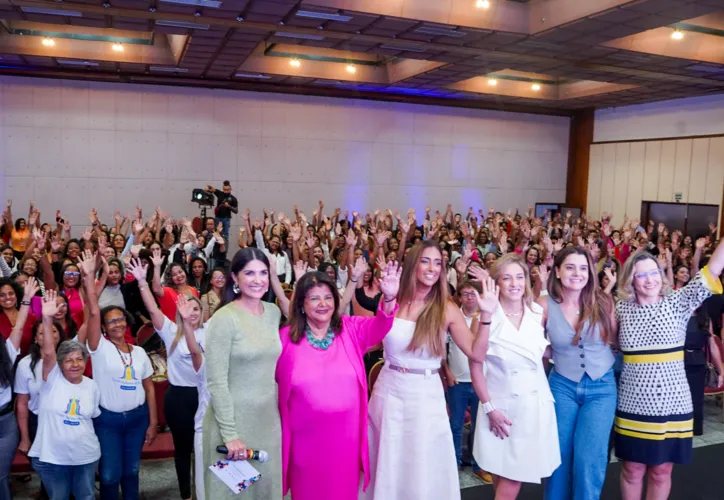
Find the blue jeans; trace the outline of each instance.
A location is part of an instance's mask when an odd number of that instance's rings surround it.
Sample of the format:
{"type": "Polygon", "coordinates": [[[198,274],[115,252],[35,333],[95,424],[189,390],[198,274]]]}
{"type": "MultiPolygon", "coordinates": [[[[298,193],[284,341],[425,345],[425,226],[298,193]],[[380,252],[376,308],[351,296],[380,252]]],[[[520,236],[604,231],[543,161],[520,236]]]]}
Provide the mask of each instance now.
{"type": "Polygon", "coordinates": [[[95,480],[95,473],[98,465],[98,461],[83,465],[59,465],[42,462],[37,458],[31,458],[31,462],[34,470],[39,474],[41,480],[47,491],[49,500],[67,500],[72,492],[74,500],[95,500],[94,486],[95,480]]]}
{"type": "Polygon", "coordinates": [[[552,371],[549,379],[550,387],[554,397],[560,447],[561,464],[546,482],[545,495],[546,500],[598,500],[604,483],[609,457],[608,448],[609,434],[613,424],[617,401],[617,388],[613,368],[595,382],[586,373],[579,382],[572,381],[552,371]]]}
{"type": "Polygon", "coordinates": [[[19,441],[19,433],[15,413],[11,411],[0,417],[0,499],[11,498],[10,485],[10,471],[16,452],[19,441]]]}
{"type": "Polygon", "coordinates": [[[141,453],[149,423],[149,406],[145,403],[132,411],[117,413],[101,408],[101,413],[94,421],[95,430],[99,440],[102,454],[100,462],[100,486],[101,500],[117,500],[120,486],[123,496],[123,500],[135,500],[139,498],[139,470],[141,453]]]}
{"type": "MultiPolygon", "coordinates": [[[[471,429],[468,438],[468,449],[472,450],[479,400],[471,382],[461,382],[448,388],[448,403],[450,411],[450,423],[454,444],[455,453],[458,466],[462,466],[462,440],[465,415],[466,410],[470,405],[471,423],[471,429]]],[[[473,458],[473,470],[479,470],[477,464],[473,458]]]]}

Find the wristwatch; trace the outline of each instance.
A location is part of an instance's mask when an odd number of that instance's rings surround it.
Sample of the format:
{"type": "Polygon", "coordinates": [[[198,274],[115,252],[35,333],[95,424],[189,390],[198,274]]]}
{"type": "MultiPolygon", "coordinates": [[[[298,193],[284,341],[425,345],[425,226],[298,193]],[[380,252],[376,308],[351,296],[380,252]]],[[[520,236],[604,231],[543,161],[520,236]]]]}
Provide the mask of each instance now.
{"type": "Polygon", "coordinates": [[[490,413],[496,409],[490,400],[487,402],[482,404],[482,408],[484,412],[486,415],[490,413]]]}

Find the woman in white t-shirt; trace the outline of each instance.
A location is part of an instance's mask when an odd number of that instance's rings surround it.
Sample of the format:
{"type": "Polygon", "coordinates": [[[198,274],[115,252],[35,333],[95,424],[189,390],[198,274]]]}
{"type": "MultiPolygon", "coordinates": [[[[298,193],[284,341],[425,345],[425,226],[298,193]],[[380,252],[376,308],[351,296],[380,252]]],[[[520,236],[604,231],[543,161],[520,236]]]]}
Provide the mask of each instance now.
{"type": "MultiPolygon", "coordinates": [[[[56,348],[53,335],[42,335],[42,379],[39,398],[38,432],[28,454],[35,470],[39,475],[51,499],[68,499],[71,493],[76,500],[94,500],[94,478],[101,452],[99,441],[95,433],[92,419],[99,415],[100,390],[96,382],[83,376],[89,353],[83,344],[73,341],[64,341],[56,348]]],[[[53,317],[57,311],[56,290],[47,290],[43,302],[42,312],[43,320],[43,332],[55,331],[53,317]]]]}
{"type": "Polygon", "coordinates": [[[194,417],[194,436],[195,482],[196,498],[200,500],[205,499],[204,478],[205,469],[203,461],[203,421],[210,398],[206,383],[206,367],[202,349],[197,337],[197,331],[193,327],[198,313],[195,301],[180,295],[177,302],[177,309],[180,321],[181,329],[196,377],[197,386],[199,397],[197,410],[194,417]]]}
{"type": "Polygon", "coordinates": [[[39,289],[34,278],[29,278],[25,285],[24,293],[15,324],[7,340],[0,334],[0,499],[11,498],[9,482],[9,474],[18,443],[18,429],[15,414],[13,413],[12,394],[13,366],[20,352],[20,344],[30,307],[30,301],[39,289]]]}
{"type": "Polygon", "coordinates": [[[171,321],[158,307],[145,279],[148,265],[143,265],[137,258],[129,264],[128,269],[138,281],[141,295],[154,327],[166,346],[169,386],[164,397],[164,414],[173,438],[175,465],[181,498],[191,499],[191,455],[194,449],[194,417],[197,411],[199,396],[198,389],[198,375],[193,363],[193,357],[184,340],[184,332],[177,325],[189,325],[193,332],[196,343],[202,353],[205,340],[205,325],[202,321],[202,307],[198,298],[190,295],[179,294],[179,298],[188,299],[190,311],[188,317],[184,320],[177,311],[175,322],[171,321]]]}
{"type": "Polygon", "coordinates": [[[155,394],[152,380],[153,368],[146,353],[141,347],[129,345],[125,338],[126,329],[132,317],[126,310],[117,306],[109,306],[100,311],[94,279],[95,257],[90,251],[85,251],[80,266],[83,272],[89,316],[87,331],[89,349],[93,363],[93,375],[100,388],[100,415],[93,421],[100,443],[102,454],[99,471],[101,499],[117,499],[120,486],[124,500],[139,499],[139,469],[143,445],[152,443],[157,433],[155,394]],[[101,325],[106,335],[101,335],[101,325]]]}

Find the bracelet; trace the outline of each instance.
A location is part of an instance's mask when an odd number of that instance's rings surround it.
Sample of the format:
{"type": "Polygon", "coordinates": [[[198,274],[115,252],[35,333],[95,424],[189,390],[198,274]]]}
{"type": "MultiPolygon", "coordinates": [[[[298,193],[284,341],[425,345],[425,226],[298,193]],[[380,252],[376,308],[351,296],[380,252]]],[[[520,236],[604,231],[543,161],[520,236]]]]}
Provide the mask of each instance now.
{"type": "Polygon", "coordinates": [[[30,306],[32,302],[23,300],[22,302],[21,300],[21,305],[26,306],[30,306]]]}
{"type": "Polygon", "coordinates": [[[393,298],[389,300],[385,299],[384,300],[385,303],[387,303],[395,301],[398,298],[394,297],[393,298]]]}
{"type": "Polygon", "coordinates": [[[350,282],[355,283],[356,283],[359,281],[357,280],[350,279],[350,282]]]}
{"type": "Polygon", "coordinates": [[[482,321],[480,323],[481,326],[488,326],[492,324],[492,321],[486,321],[488,322],[482,321]]]}

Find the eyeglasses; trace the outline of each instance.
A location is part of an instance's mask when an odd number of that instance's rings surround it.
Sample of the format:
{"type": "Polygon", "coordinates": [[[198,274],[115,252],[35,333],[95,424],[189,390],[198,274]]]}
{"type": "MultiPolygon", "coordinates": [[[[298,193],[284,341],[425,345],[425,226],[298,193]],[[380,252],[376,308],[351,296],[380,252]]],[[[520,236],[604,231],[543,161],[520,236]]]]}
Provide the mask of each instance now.
{"type": "Polygon", "coordinates": [[[124,317],[120,317],[108,320],[105,322],[107,326],[112,326],[118,324],[125,324],[126,322],[126,318],[124,317]]]}
{"type": "Polygon", "coordinates": [[[655,277],[660,276],[660,271],[657,269],[656,269],[646,272],[642,272],[634,274],[635,279],[643,280],[650,277],[652,278],[655,277]]]}
{"type": "Polygon", "coordinates": [[[463,292],[459,295],[463,298],[470,298],[475,296],[475,293],[473,292],[463,292]]]}
{"type": "Polygon", "coordinates": [[[66,271],[64,273],[65,276],[73,277],[77,277],[80,276],[80,272],[66,271]]]}
{"type": "Polygon", "coordinates": [[[214,281],[224,281],[226,279],[225,276],[221,275],[223,276],[216,276],[213,278],[211,279],[214,281]]]}

